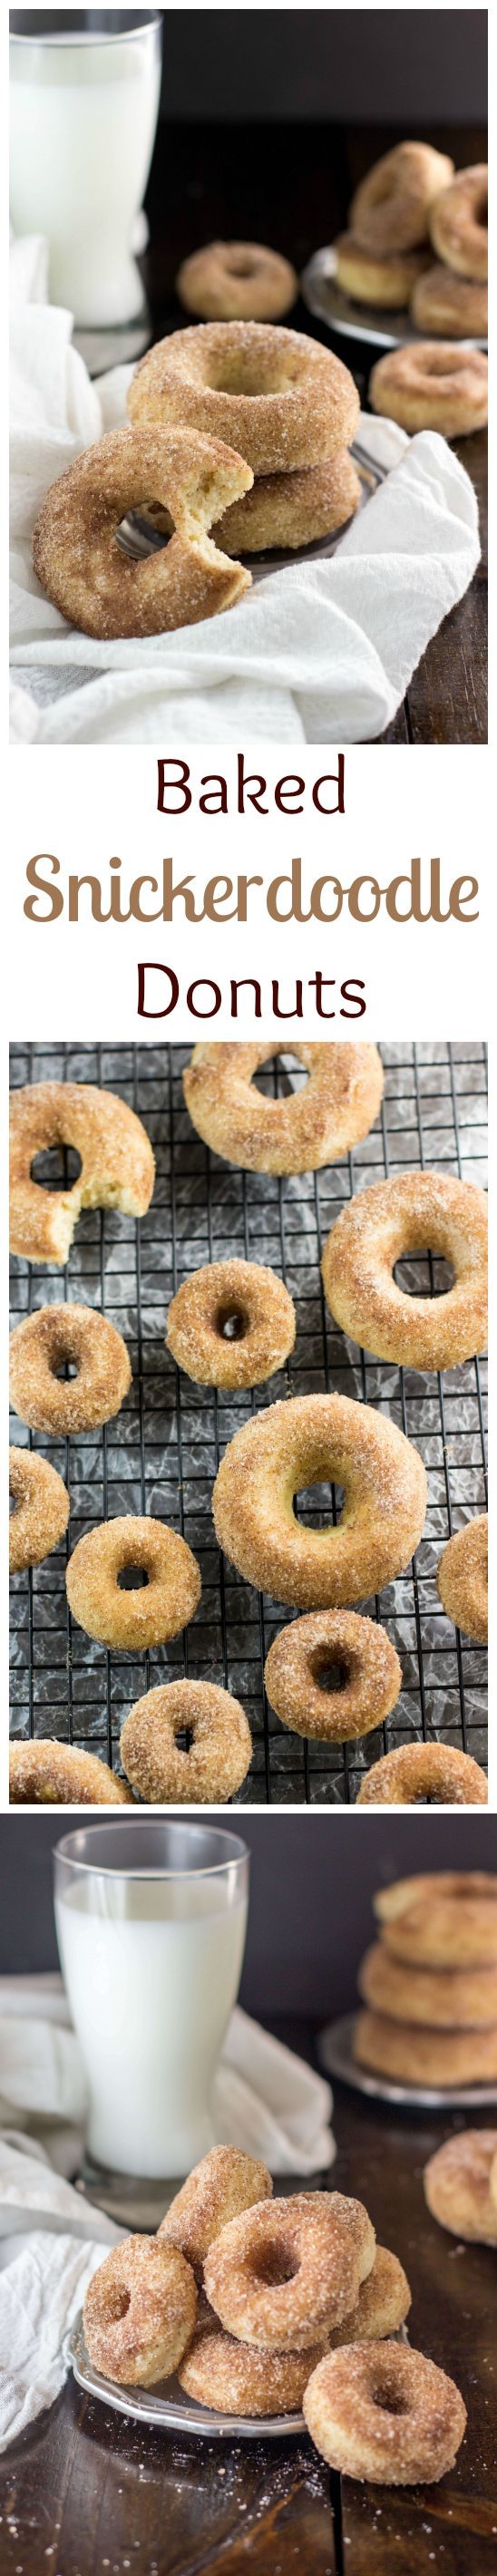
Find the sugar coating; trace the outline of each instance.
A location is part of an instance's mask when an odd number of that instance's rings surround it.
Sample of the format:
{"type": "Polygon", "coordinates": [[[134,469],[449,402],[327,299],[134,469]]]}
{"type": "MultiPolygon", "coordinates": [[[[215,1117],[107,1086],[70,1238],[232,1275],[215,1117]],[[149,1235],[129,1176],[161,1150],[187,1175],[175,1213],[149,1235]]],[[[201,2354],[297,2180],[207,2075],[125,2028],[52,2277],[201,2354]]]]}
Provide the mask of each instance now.
{"type": "Polygon", "coordinates": [[[96,2369],[120,2384],[149,2386],[174,2372],[194,2330],[197,2296],[193,2274],[178,2249],[159,2238],[133,2235],[110,2251],[92,2277],[84,2298],[83,2321],[87,2350],[96,2369]]]}
{"type": "Polygon", "coordinates": [[[395,2020],[366,2009],[359,2014],[354,2031],[354,2054],[358,2063],[406,2085],[432,2085],[438,2089],[470,2083],[491,2083],[497,2078],[497,2023],[488,2028],[453,2031],[433,2029],[395,2020]]]}
{"type": "MultiPolygon", "coordinates": [[[[420,332],[439,332],[442,338],[463,339],[473,333],[478,337],[486,337],[488,328],[488,296],[487,285],[457,275],[441,262],[434,262],[431,266],[425,267],[414,285],[411,301],[411,316],[420,332]]],[[[473,381],[477,389],[480,378],[483,386],[484,377],[479,369],[473,381]]],[[[450,375],[450,362],[447,358],[446,372],[450,375]]]]}
{"type": "MultiPolygon", "coordinates": [[[[204,2261],[211,2245],[228,2222],[254,2204],[270,2199],[272,2194],[272,2179],[264,2162],[230,2145],[221,2144],[210,2150],[193,2170],[171,2203],[158,2233],[178,2245],[196,2274],[201,2276],[204,2261]]],[[[199,2313],[198,2323],[205,2331],[205,2321],[217,2327],[218,2319],[204,2296],[205,2315],[199,2313]]]]}
{"type": "Polygon", "coordinates": [[[248,1770],[253,1751],[250,1727],[242,1705],[229,1692],[209,1683],[185,1680],[157,1687],[143,1696],[131,1709],[121,1732],[120,1749],[125,1774],[144,1800],[154,1803],[206,1803],[231,1797],[241,1785],[248,1770]],[[185,1729],[193,1736],[189,1751],[180,1750],[175,1737],[185,1729]]]}
{"type": "Polygon", "coordinates": [[[12,1446],[9,1450],[9,1491],[15,1505],[9,1523],[9,1565],[12,1572],[40,1563],[57,1546],[67,1527],[70,1509],[69,1496],[62,1478],[49,1462],[37,1453],[12,1446]]]}
{"type": "Polygon", "coordinates": [[[432,242],[442,262],[464,279],[485,280],[488,274],[488,169],[486,164],[477,164],[454,173],[448,187],[436,199],[430,211],[430,231],[432,242]]]}
{"type": "Polygon", "coordinates": [[[365,1774],[356,1803],[379,1805],[411,1805],[428,1800],[437,1804],[475,1805],[488,1803],[488,1786],[485,1773],[472,1757],[449,1745],[423,1742],[397,1748],[381,1759],[365,1774]]]}
{"type": "Polygon", "coordinates": [[[250,319],[258,321],[278,321],[290,308],[298,294],[298,278],[291,264],[281,255],[258,243],[214,241],[199,249],[182,263],[176,279],[176,291],[186,310],[206,321],[250,319]]]}
{"type": "Polygon", "coordinates": [[[10,1744],[9,1751],[9,1803],[14,1804],[52,1803],[56,1804],[101,1805],[131,1803],[131,1793],[124,1783],[100,1758],[71,1746],[49,1740],[37,1740],[10,1744]]]}
{"type": "Polygon", "coordinates": [[[66,1574],[67,1595],[72,1615],[88,1634],[107,1644],[138,1649],[176,1635],[193,1616],[201,1595],[201,1578],[195,1557],[181,1536],[154,1518],[130,1514],[97,1525],[79,1541],[69,1561],[66,1574]],[[144,1586],[120,1589],[117,1576],[127,1567],[145,1570],[147,1580],[144,1586]]]}
{"type": "Polygon", "coordinates": [[[334,354],[305,334],[252,321],[235,320],[201,324],[172,334],[152,348],[140,362],[128,392],[128,408],[132,421],[169,427],[173,423],[229,441],[257,475],[313,466],[351,442],[359,415],[359,397],[350,372],[334,354]]]}
{"type": "Polygon", "coordinates": [[[131,1369],[126,1346],[120,1333],[98,1310],[74,1303],[42,1307],[21,1321],[11,1334],[9,1350],[9,1377],[11,1401],[20,1419],[32,1428],[49,1433],[71,1435],[100,1425],[118,1412],[131,1382],[131,1369]],[[75,1378],[63,1381],[56,1372],[68,1362],[77,1368],[75,1378]]]}
{"type": "Polygon", "coordinates": [[[349,212],[350,226],[367,251],[383,253],[409,250],[426,241],[429,211],[434,200],[453,178],[453,161],[426,144],[408,141],[395,146],[374,165],[356,189],[349,212]]]}
{"type": "Polygon", "coordinates": [[[358,1972],[359,1992],[367,2004],[396,2020],[415,2022],[432,2028],[453,2029],[489,2026],[497,2021],[497,1966],[480,1968],[429,1970],[401,1963],[390,1954],[384,1942],[377,1942],[366,1953],[358,1972]]]}
{"type": "Polygon", "coordinates": [[[303,2408],[308,2428],[318,2450],[333,2468],[356,2478],[391,2485],[426,2483],[440,2479],[454,2464],[467,2424],[466,2408],[456,2384],[430,2360],[413,2349],[388,2341],[379,2344],[357,2343],[323,2358],[304,2393],[303,2408]]]}
{"type": "Polygon", "coordinates": [[[250,585],[250,573],[220,554],[206,533],[212,521],[249,488],[252,478],[250,468],[232,447],[196,434],[144,425],[118,429],[87,449],[47,493],[33,536],[33,563],[40,582],[63,615],[83,632],[102,638],[152,635],[195,623],[233,605],[250,585]],[[168,546],[137,561],[117,543],[117,531],[128,512],[149,503],[159,502],[173,523],[174,533],[168,546]]]}
{"type": "Polygon", "coordinates": [[[283,1724],[309,1740],[346,1742],[359,1738],[383,1722],[396,1703],[403,1681],[398,1655],[385,1630],[376,1622],[346,1610],[312,1614],[295,1620],[274,1639],[266,1660],[264,1678],[268,1700],[283,1724]],[[333,1692],[322,1687],[319,1675],[334,1664],[341,1669],[341,1687],[333,1692]]]}
{"type": "Polygon", "coordinates": [[[213,1513],[217,1537],[226,1554],[245,1577],[275,1598],[303,1608],[336,1607],[371,1596],[405,1567],[418,1543],[424,1524],[427,1491],[425,1469],[417,1452],[397,1426],[366,1405],[341,1396],[327,1394],[290,1399],[261,1412],[238,1432],[225,1452],[213,1490],[213,1513]],[[325,1479],[344,1488],[345,1502],[338,1526],[316,1531],[297,1523],[292,1507],[295,1494],[325,1479]]]}
{"type": "Polygon", "coordinates": [[[212,533],[229,554],[264,551],[274,549],[297,550],[340,527],[354,515],[361,497],[361,484],[357,470],[347,450],[343,449],[317,466],[289,473],[277,473],[256,477],[250,492],[228,510],[212,533]]]}
{"type": "Polygon", "coordinates": [[[295,1308],[287,1289],[271,1268],[233,1256],[224,1261],[201,1265],[179,1287],[169,1306],[166,1343],[179,1365],[195,1382],[230,1389],[241,1389],[262,1382],[283,1364],[294,1345],[296,1327],[295,1308]],[[233,1338],[227,1338],[222,1328],[227,1320],[235,1317],[239,1329],[233,1338]]]}
{"type": "Polygon", "coordinates": [[[251,1079],[264,1063],[285,1051],[285,1043],[198,1043],[183,1076],[184,1097],[193,1124],[205,1143],[236,1167],[286,1174],[314,1170],[335,1159],[367,1135],[380,1108],[383,1090],[383,1067],[376,1046],[292,1041],[292,1052],[310,1077],[299,1091],[284,1099],[264,1099],[251,1079]]]}
{"type": "Polygon", "coordinates": [[[137,1217],[146,1213],[153,1192],[155,1165],[149,1139],[140,1119],[120,1097],[97,1086],[49,1082],[15,1089],[10,1097],[10,1250],[33,1260],[61,1264],[67,1260],[78,1216],[84,1207],[110,1206],[137,1217]],[[75,1148],[81,1158],[81,1170],[76,1180],[65,1190],[50,1192],[30,1177],[33,1158],[57,1144],[75,1148]]]}
{"type": "Polygon", "coordinates": [[[396,1958],[429,1969],[485,1967],[497,1963],[497,1877],[489,1873],[441,1873],[400,1882],[375,1897],[375,1908],[384,1927],[383,1935],[387,1948],[396,1958]]]}
{"type": "Polygon", "coordinates": [[[368,393],[374,411],[391,417],[411,433],[431,427],[448,438],[469,433],[486,425],[488,416],[488,358],[479,350],[468,351],[449,341],[435,343],[430,339],[416,341],[387,354],[373,367],[368,393]]]}
{"type": "Polygon", "coordinates": [[[424,2171],[424,2190],[429,2209],[438,2222],[452,2233],[466,2241],[497,2243],[497,2129],[469,2129],[448,2138],[429,2160],[424,2171]]]}
{"type": "Polygon", "coordinates": [[[416,280],[425,267],[428,254],[425,250],[406,252],[393,251],[383,256],[365,250],[354,232],[349,231],[338,237],[334,244],[336,281],[353,299],[387,308],[398,309],[409,304],[411,293],[416,280]]]}
{"type": "Polygon", "coordinates": [[[475,1185],[435,1172],[406,1171],[365,1188],[344,1207],[328,1236],[321,1264],[326,1299],[332,1314],[352,1339],[379,1358],[422,1369],[446,1369],[485,1349],[488,1323],[487,1304],[488,1250],[487,1205],[485,1194],[475,1185]],[[432,1298],[406,1294],[394,1279],[395,1265],[408,1254],[426,1250],[443,1256],[454,1266],[455,1283],[447,1292],[432,1298]]]}
{"type": "Polygon", "coordinates": [[[397,2332],[407,2315],[411,2304],[410,2286],[403,2268],[397,2257],[387,2249],[377,2245],[371,2271],[361,2285],[356,2306],[339,2327],[330,2330],[328,2340],[330,2350],[361,2340],[377,2340],[397,2332]]]}
{"type": "Polygon", "coordinates": [[[479,1515],[454,1534],[442,1552],[437,1571],[437,1588],[445,1611],[459,1629],[479,1642],[486,1643],[488,1635],[488,1515],[479,1515]]]}
{"type": "Polygon", "coordinates": [[[327,2346],[319,2339],[304,2351],[292,2352],[263,2351],[243,2344],[218,2328],[215,2332],[209,2330],[196,2333],[177,2373],[183,2389],[196,2400],[220,2412],[232,2412],[244,2416],[278,2415],[301,2408],[305,2386],[327,2346]]]}
{"type": "Polygon", "coordinates": [[[361,2202],[337,2193],[318,2193],[296,2195],[259,2204],[228,2224],[211,2247],[205,2263],[204,2278],[208,2298],[226,2330],[247,2344],[287,2351],[303,2349],[353,2310],[361,2283],[373,2266],[376,2236],[361,2202]]]}

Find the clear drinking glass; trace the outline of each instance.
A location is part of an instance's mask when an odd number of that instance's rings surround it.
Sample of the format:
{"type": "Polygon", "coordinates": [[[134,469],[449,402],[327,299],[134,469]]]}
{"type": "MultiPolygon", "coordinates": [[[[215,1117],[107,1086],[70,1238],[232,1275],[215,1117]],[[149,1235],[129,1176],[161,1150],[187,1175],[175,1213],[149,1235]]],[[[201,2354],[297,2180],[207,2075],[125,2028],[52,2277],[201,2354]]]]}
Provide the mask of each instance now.
{"type": "Polygon", "coordinates": [[[144,312],[143,286],[133,253],[135,230],[150,167],[158,113],[161,72],[161,17],[142,11],[31,11],[12,12],[10,52],[10,142],[11,216],[15,234],[43,234],[49,243],[49,300],[70,309],[79,327],[98,329],[127,325],[144,312]]]}

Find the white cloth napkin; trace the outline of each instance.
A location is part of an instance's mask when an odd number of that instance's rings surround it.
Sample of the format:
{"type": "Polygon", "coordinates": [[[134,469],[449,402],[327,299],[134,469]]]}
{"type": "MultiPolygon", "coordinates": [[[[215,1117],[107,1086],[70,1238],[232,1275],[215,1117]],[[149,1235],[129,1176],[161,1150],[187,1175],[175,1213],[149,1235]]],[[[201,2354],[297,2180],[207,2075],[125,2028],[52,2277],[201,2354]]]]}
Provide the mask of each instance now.
{"type": "Polygon", "coordinates": [[[245,738],[250,740],[347,742],[375,739],[390,722],[431,636],[468,587],[479,558],[477,503],[469,477],[442,437],[424,431],[411,441],[393,423],[363,418],[361,428],[370,454],[393,470],[341,541],[333,559],[298,563],[259,582],[229,614],[165,636],[109,643],[86,638],[70,627],[41,591],[30,562],[33,525],[48,486],[88,444],[124,418],[129,369],[119,368],[93,386],[71,340],[71,315],[47,304],[43,243],[24,240],[13,245],[11,402],[12,664],[24,677],[13,682],[10,738],[15,742],[157,742],[174,721],[185,744],[245,738]]]}
{"type": "MultiPolygon", "coordinates": [[[[64,2340],[82,2302],[87,2284],[105,2249],[125,2232],[89,2202],[67,2177],[77,2169],[83,2146],[85,2110],[84,2074],[61,1977],[0,1978],[0,2453],[57,2396],[65,2378],[64,2340]]],[[[216,2137],[262,2157],[274,2175],[309,2175],[330,2167],[336,2147],[329,2125],[333,2101],[329,2085],[237,2008],[231,2019],[216,2080],[213,2116],[216,2137]]]]}

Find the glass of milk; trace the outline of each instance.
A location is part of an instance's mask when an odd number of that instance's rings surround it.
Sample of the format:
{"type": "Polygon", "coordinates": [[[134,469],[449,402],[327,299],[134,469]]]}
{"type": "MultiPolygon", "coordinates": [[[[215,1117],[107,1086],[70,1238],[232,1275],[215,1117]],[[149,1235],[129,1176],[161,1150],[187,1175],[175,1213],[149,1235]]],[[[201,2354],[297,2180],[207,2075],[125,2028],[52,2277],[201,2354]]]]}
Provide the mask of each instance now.
{"type": "Polygon", "coordinates": [[[133,253],[137,223],[150,167],[158,113],[161,71],[161,17],[144,11],[42,12],[14,12],[10,51],[10,203],[14,234],[43,234],[49,246],[49,293],[51,302],[69,308],[77,325],[94,329],[127,325],[144,311],[143,286],[133,253]]]}
{"type": "Polygon", "coordinates": [[[183,2176],[215,2142],[211,2105],[213,2079],[240,1980],[247,1920],[249,1854],[239,1836],[207,1824],[151,1820],[147,1817],[89,1826],[68,1834],[55,1849],[55,1911],[59,1954],[71,2012],[86,2071],[88,2090],[87,2148],[98,2165],[118,2174],[162,2178],[183,2176]]]}

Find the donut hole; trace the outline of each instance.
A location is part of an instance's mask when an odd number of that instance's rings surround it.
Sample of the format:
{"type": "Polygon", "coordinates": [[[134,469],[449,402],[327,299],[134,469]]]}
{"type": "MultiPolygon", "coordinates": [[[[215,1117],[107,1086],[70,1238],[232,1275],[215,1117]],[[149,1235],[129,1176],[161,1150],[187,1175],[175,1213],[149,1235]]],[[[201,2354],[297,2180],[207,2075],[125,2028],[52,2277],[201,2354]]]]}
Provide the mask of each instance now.
{"type": "Polygon", "coordinates": [[[426,1248],[417,1250],[413,1248],[396,1262],[393,1269],[394,1282],[402,1294],[415,1297],[434,1298],[450,1293],[456,1283],[456,1274],[453,1266],[445,1256],[431,1252],[426,1248]]]}
{"type": "Polygon", "coordinates": [[[116,2324],[122,2321],[128,2313],[131,2303],[131,2293],[124,2285],[114,2284],[107,2291],[107,2324],[116,2324]]]}
{"type": "Polygon", "coordinates": [[[236,1308],[231,1303],[220,1307],[215,1318],[215,1329],[220,1338],[226,1341],[238,1342],[245,1338],[250,1328],[250,1319],[247,1312],[240,1307],[236,1308]]]}
{"type": "Polygon", "coordinates": [[[67,1357],[60,1356],[50,1362],[50,1373],[54,1378],[65,1382],[77,1378],[80,1372],[80,1363],[67,1357]]]}
{"type": "Polygon", "coordinates": [[[289,1049],[285,1049],[274,1058],[272,1068],[268,1062],[257,1069],[252,1078],[251,1086],[257,1090],[264,1099],[266,1106],[270,1109],[273,1104],[267,1088],[269,1081],[274,1085],[274,1076],[277,1071],[279,1087],[285,1096],[291,1096],[295,1088],[295,1076],[299,1077],[299,1090],[309,1081],[309,1073],[295,1054],[289,1049]]]}
{"type": "Polygon", "coordinates": [[[306,1527],[328,1529],[333,1506],[330,1494],[334,1499],[334,1508],[336,1520],[340,1519],[345,1501],[345,1495],[343,1489],[337,1486],[330,1487],[329,1483],[317,1482],[298,1490],[293,1497],[293,1514],[296,1521],[301,1525],[306,1527]]]}
{"type": "Polygon", "coordinates": [[[299,2258],[293,2250],[283,2244],[269,2244],[257,2251],[252,2260],[250,2269],[256,2283],[265,2287],[279,2287],[285,2285],[295,2278],[300,2268],[299,2258]]]}
{"type": "Polygon", "coordinates": [[[208,390],[246,399],[262,401],[290,393],[304,374],[304,362],[300,356],[290,359],[276,355],[264,359],[264,381],[262,382],[262,359],[240,349],[236,353],[229,349],[215,360],[203,380],[208,390]]]}
{"type": "Polygon", "coordinates": [[[395,2384],[387,2384],[380,2388],[372,2389],[370,2393],[372,2404],[378,2409],[390,2415],[399,2416],[407,2416],[411,2410],[408,2396],[395,2384]]]}
{"type": "Polygon", "coordinates": [[[54,1143],[51,1148],[42,1150],[34,1156],[30,1166],[30,1179],[39,1187],[54,1191],[60,1191],[62,1181],[65,1188],[74,1186],[82,1171],[82,1160],[76,1149],[71,1146],[66,1146],[61,1140],[54,1143]]]}
{"type": "Polygon", "coordinates": [[[146,1587],[149,1582],[149,1575],[147,1569],[143,1566],[136,1567],[131,1564],[127,1564],[118,1570],[117,1579],[118,1589],[129,1591],[146,1587]]]}
{"type": "Polygon", "coordinates": [[[335,1659],[330,1659],[327,1649],[319,1646],[309,1658],[309,1671],[311,1679],[325,1692],[336,1693],[344,1689],[347,1685],[349,1677],[346,1666],[335,1659]]]}

